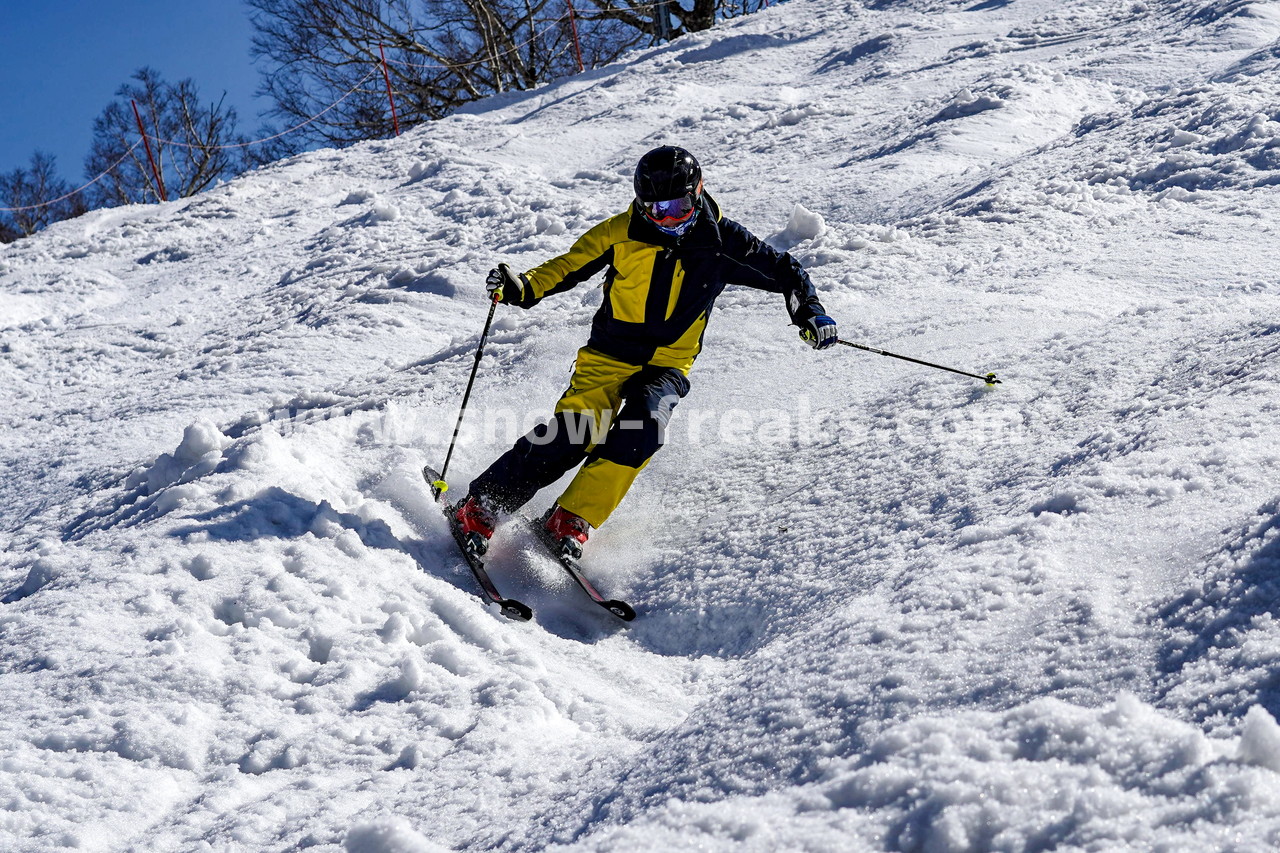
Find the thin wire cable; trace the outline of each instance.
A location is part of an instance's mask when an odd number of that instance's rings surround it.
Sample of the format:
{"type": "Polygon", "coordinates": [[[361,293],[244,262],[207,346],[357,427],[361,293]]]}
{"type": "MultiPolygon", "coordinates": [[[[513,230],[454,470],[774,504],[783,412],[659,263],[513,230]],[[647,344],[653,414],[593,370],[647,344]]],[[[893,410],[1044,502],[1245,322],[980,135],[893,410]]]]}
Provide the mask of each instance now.
{"type": "MultiPolygon", "coordinates": [[[[217,146],[208,146],[163,139],[151,134],[146,134],[151,140],[164,145],[192,149],[215,150],[230,150],[244,148],[276,140],[296,131],[316,121],[346,100],[379,71],[375,68],[342,96],[323,110],[300,123],[271,136],[256,140],[217,146]]],[[[0,212],[19,212],[43,208],[68,199],[100,181],[117,168],[144,140],[140,137],[115,164],[81,187],[53,200],[30,206],[7,208],[0,208],[0,212]]],[[[471,67],[486,64],[488,59],[450,65],[430,64],[418,64],[390,59],[385,63],[416,69],[434,69],[449,70],[471,67]]],[[[534,32],[529,39],[514,44],[500,53],[505,54],[515,53],[519,49],[533,43],[571,16],[567,13],[549,22],[544,30],[534,32]]],[[[662,3],[636,5],[626,10],[631,12],[658,9],[662,3]]]]}
{"type": "Polygon", "coordinates": [[[81,187],[55,199],[30,206],[6,208],[0,208],[0,212],[17,212],[33,210],[44,208],[68,199],[92,186],[112,172],[129,157],[143,140],[139,138],[113,165],[81,187]]]}
{"type": "MultiPolygon", "coordinates": [[[[154,135],[146,134],[150,139],[161,144],[187,148],[199,148],[207,150],[221,150],[241,148],[268,142],[293,132],[315,121],[347,99],[366,82],[378,72],[376,68],[339,99],[320,112],[297,125],[267,138],[247,142],[216,146],[204,146],[162,139],[154,135]]],[[[86,184],[56,199],[30,206],[0,208],[0,212],[20,212],[44,208],[68,199],[100,181],[122,164],[144,140],[140,137],[114,164],[86,184]]]]}
{"type": "Polygon", "coordinates": [[[244,148],[275,140],[302,128],[309,124],[314,122],[339,105],[353,94],[370,79],[378,73],[379,69],[375,68],[336,101],[317,114],[286,130],[265,138],[246,142],[214,146],[201,145],[163,139],[154,135],[148,134],[151,140],[163,145],[185,148],[207,150],[226,150],[244,148]]]}
{"type": "MultiPolygon", "coordinates": [[[[274,135],[260,140],[216,146],[206,146],[163,139],[148,133],[150,139],[160,144],[185,148],[211,150],[226,150],[243,148],[275,140],[312,123],[339,105],[353,94],[370,79],[378,73],[381,67],[379,62],[376,67],[336,101],[320,112],[297,125],[274,135]]],[[[423,65],[387,59],[387,64],[419,69],[435,68],[446,70],[471,67],[484,64],[490,60],[478,60],[474,62],[451,65],[443,65],[429,64],[423,65]]],[[[553,21],[546,29],[535,33],[530,39],[515,44],[501,53],[509,54],[536,41],[554,26],[568,19],[567,13],[553,21]]]]}

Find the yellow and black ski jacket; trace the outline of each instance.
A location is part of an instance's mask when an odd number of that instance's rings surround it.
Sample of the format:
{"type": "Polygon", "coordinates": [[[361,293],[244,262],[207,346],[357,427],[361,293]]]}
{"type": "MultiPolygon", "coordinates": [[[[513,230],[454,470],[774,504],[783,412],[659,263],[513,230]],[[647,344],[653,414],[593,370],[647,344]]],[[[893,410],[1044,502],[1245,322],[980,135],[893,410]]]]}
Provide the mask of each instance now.
{"type": "Polygon", "coordinates": [[[679,239],[663,233],[633,205],[629,210],[596,225],[576,241],[569,251],[523,274],[520,294],[504,294],[504,300],[528,309],[546,296],[566,291],[605,270],[604,301],[594,318],[588,347],[625,363],[673,367],[687,373],[701,350],[703,335],[714,301],[729,283],[783,294],[792,322],[797,325],[825,312],[807,272],[790,255],[767,246],[737,222],[723,217],[715,201],[704,193],[696,223],[679,239]]]}

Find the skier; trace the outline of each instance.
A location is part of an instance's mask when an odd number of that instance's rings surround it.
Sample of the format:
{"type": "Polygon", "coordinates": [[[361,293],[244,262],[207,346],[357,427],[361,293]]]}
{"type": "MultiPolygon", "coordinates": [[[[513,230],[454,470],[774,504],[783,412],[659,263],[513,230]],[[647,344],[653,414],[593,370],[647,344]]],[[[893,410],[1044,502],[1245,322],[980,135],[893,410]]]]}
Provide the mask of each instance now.
{"type": "Polygon", "coordinates": [[[500,513],[512,513],[573,468],[583,466],[542,521],[551,540],[573,557],[579,557],[592,528],[599,528],[618,505],[640,471],[661,445],[674,405],[690,391],[687,377],[699,352],[712,305],[727,284],[739,284],[782,294],[792,322],[809,345],[822,350],[838,342],[836,322],[827,315],[806,272],[791,256],[768,247],[738,223],[722,216],[718,204],[704,190],[701,169],[695,157],[683,148],[665,145],[642,156],[634,173],[635,199],[629,209],[589,229],[566,253],[519,275],[503,263],[489,273],[486,284],[490,297],[528,309],[547,296],[564,292],[604,270],[604,301],[595,316],[587,345],[579,350],[570,384],[555,407],[553,419],[521,438],[470,484],[467,497],[455,510],[460,529],[476,553],[484,554],[500,513]]]}

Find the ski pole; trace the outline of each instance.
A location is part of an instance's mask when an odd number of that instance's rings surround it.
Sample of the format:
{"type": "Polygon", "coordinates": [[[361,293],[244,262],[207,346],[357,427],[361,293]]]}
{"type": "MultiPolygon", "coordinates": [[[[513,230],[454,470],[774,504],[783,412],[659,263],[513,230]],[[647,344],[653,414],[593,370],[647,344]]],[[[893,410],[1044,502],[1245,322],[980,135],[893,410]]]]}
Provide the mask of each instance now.
{"type": "Polygon", "coordinates": [[[482,356],[485,344],[500,296],[500,292],[495,292],[492,299],[482,334],[476,352],[468,383],[465,390],[456,426],[449,447],[444,464],[440,472],[439,479],[431,484],[433,495],[437,500],[449,487],[445,479],[467,407],[474,382],[482,356]]]}
{"type": "Polygon", "coordinates": [[[895,358],[917,364],[950,372],[984,381],[989,386],[1002,383],[993,372],[984,375],[958,370],[953,368],[859,344],[840,339],[838,339],[837,343],[875,354],[895,358]]]}

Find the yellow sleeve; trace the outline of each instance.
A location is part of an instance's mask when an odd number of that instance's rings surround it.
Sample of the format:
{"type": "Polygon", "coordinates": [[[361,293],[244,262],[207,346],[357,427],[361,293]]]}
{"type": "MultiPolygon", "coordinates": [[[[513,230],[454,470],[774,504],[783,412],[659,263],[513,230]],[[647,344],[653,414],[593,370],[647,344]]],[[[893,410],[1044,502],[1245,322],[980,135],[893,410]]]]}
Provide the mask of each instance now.
{"type": "Polygon", "coordinates": [[[614,245],[625,238],[629,221],[629,213],[623,213],[598,224],[581,236],[566,253],[553,258],[525,273],[527,284],[521,304],[526,307],[551,294],[563,292],[590,278],[612,263],[614,245]]]}

